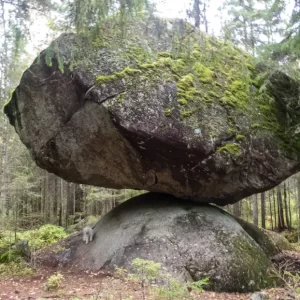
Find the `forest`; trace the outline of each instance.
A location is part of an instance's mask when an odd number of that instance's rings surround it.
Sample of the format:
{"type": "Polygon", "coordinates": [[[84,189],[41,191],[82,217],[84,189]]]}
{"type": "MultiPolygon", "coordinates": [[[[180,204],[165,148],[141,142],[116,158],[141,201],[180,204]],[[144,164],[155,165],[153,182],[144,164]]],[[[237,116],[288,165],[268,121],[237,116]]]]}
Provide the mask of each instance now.
{"type": "Polygon", "coordinates": [[[0,0],[0,99],[3,110],[0,121],[0,299],[262,299],[300,299],[300,142],[299,138],[300,72],[300,0],[177,0],[0,0]],[[91,240],[82,241],[82,228],[91,228],[91,240]]]}

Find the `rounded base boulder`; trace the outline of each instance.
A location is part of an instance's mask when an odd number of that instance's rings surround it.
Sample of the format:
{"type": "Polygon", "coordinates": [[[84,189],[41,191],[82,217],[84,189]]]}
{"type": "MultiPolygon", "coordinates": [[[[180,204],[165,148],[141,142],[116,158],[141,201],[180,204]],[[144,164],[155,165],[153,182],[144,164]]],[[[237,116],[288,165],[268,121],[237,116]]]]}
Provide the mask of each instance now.
{"type": "Polygon", "coordinates": [[[131,262],[135,257],[162,263],[173,276],[181,280],[192,280],[196,281],[206,277],[210,278],[209,288],[216,291],[239,292],[245,292],[254,291],[272,285],[274,280],[268,275],[272,267],[269,259],[260,247],[231,215],[214,206],[202,205],[192,202],[185,202],[178,200],[172,196],[163,194],[148,193],[131,199],[114,209],[101,219],[94,228],[95,233],[93,241],[87,244],[82,241],[80,235],[69,240],[69,248],[63,253],[57,254],[61,261],[71,261],[84,268],[95,270],[113,270],[117,266],[131,270],[131,262]]]}

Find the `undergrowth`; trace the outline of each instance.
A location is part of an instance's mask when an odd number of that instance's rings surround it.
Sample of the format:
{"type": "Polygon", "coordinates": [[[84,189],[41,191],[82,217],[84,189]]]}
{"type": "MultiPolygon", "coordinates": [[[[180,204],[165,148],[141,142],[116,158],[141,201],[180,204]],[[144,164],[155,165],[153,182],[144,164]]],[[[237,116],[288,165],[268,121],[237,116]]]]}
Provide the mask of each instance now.
{"type": "Polygon", "coordinates": [[[32,268],[22,259],[19,258],[19,260],[9,262],[0,264],[0,278],[5,278],[15,276],[24,276],[31,275],[34,273],[32,268]]]}
{"type": "Polygon", "coordinates": [[[57,290],[61,288],[62,286],[62,282],[64,278],[64,276],[58,272],[56,274],[52,275],[48,278],[46,283],[44,287],[44,289],[48,291],[57,290]]]}
{"type": "Polygon", "coordinates": [[[30,259],[30,252],[32,253],[36,250],[52,244],[63,238],[65,238],[67,235],[63,228],[58,226],[52,225],[44,225],[37,229],[20,232],[15,233],[11,231],[5,231],[1,232],[0,237],[0,277],[4,277],[19,276],[29,275],[33,274],[33,270],[28,262],[30,259]],[[23,248],[18,247],[18,244],[23,244],[18,241],[29,241],[25,242],[23,248]]]}
{"type": "Polygon", "coordinates": [[[198,292],[202,292],[204,286],[208,285],[210,279],[204,278],[195,282],[182,282],[176,279],[163,268],[161,264],[153,261],[136,258],[131,263],[132,273],[129,273],[127,269],[121,268],[116,268],[116,272],[119,277],[124,280],[130,280],[138,283],[142,290],[142,299],[146,299],[146,294],[151,294],[157,300],[190,299],[194,299],[193,295],[193,291],[198,292]]]}
{"type": "Polygon", "coordinates": [[[67,233],[65,231],[63,227],[47,224],[37,229],[20,232],[16,232],[16,240],[11,238],[14,237],[14,233],[9,231],[4,231],[0,237],[0,249],[7,247],[11,244],[16,242],[20,240],[28,240],[30,248],[39,249],[52,244],[63,238],[67,237],[67,233]]]}

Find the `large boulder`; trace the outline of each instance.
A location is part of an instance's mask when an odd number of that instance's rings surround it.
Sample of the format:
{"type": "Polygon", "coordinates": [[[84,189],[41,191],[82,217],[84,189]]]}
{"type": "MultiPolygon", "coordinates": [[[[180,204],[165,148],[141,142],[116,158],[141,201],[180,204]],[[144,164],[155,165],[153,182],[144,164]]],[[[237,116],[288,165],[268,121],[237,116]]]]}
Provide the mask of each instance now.
{"type": "Polygon", "coordinates": [[[275,232],[265,229],[261,228],[242,219],[233,216],[235,219],[242,227],[256,242],[263,250],[268,257],[272,257],[286,250],[293,250],[294,248],[284,236],[275,232]]]}
{"type": "Polygon", "coordinates": [[[25,73],[5,109],[11,123],[39,166],[70,181],[113,188],[131,188],[168,193],[184,199],[215,203],[222,205],[235,202],[251,194],[270,189],[300,169],[298,115],[299,84],[284,73],[276,72],[269,74],[265,66],[260,65],[256,68],[251,57],[228,43],[204,36],[191,26],[180,21],[162,21],[151,17],[147,20],[134,22],[127,28],[125,37],[121,37],[107,24],[105,32],[83,36],[72,34],[63,34],[44,51],[39,56],[25,73]]]}
{"type": "MultiPolygon", "coordinates": [[[[48,258],[43,260],[61,263],[78,265],[85,269],[98,270],[114,270],[116,266],[131,270],[131,262],[135,257],[162,263],[173,276],[182,280],[199,280],[206,277],[210,277],[210,284],[207,288],[218,291],[239,292],[253,291],[272,285],[274,281],[269,273],[272,269],[269,258],[258,244],[246,232],[232,216],[215,206],[205,205],[187,201],[181,201],[167,194],[148,193],[131,199],[111,211],[98,222],[94,228],[95,234],[93,241],[87,244],[83,243],[81,235],[70,238],[58,246],[58,251],[52,251],[53,260],[48,258]]],[[[51,253],[48,248],[45,253],[51,253]]]]}

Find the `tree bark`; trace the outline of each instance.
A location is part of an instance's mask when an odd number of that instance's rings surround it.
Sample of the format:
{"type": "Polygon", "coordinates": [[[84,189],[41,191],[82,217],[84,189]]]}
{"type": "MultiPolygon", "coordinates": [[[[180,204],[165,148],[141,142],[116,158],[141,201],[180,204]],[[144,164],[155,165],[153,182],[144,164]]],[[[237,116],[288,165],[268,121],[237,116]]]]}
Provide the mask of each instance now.
{"type": "Polygon", "coordinates": [[[200,4],[200,0],[194,0],[194,13],[195,27],[199,28],[200,27],[201,19],[200,4]]]}
{"type": "Polygon", "coordinates": [[[237,217],[240,217],[240,211],[239,202],[235,203],[233,205],[233,215],[237,217]]]}
{"type": "Polygon", "coordinates": [[[278,228],[277,215],[276,204],[275,193],[275,189],[273,189],[272,192],[273,196],[273,200],[274,214],[274,228],[278,228]]]}
{"type": "Polygon", "coordinates": [[[265,221],[265,217],[266,213],[265,208],[265,193],[263,193],[265,192],[261,193],[261,224],[262,228],[266,228],[265,221]]]}
{"type": "Polygon", "coordinates": [[[300,240],[300,177],[298,174],[297,176],[297,197],[298,195],[297,200],[297,227],[298,239],[298,243],[300,240]]]}
{"type": "Polygon", "coordinates": [[[253,225],[254,223],[257,227],[258,225],[258,205],[257,196],[256,194],[252,196],[253,210],[253,225]]]}
{"type": "Polygon", "coordinates": [[[286,224],[289,231],[290,229],[290,225],[289,214],[287,202],[287,195],[286,184],[284,181],[284,206],[285,212],[286,224]]]}
{"type": "Polygon", "coordinates": [[[283,231],[285,227],[284,217],[283,206],[282,200],[281,189],[280,184],[277,188],[277,194],[278,212],[278,229],[279,231],[283,231]]]}
{"type": "Polygon", "coordinates": [[[274,230],[273,221],[272,205],[272,202],[270,190],[268,193],[269,203],[270,216],[271,230],[274,230]]]}

